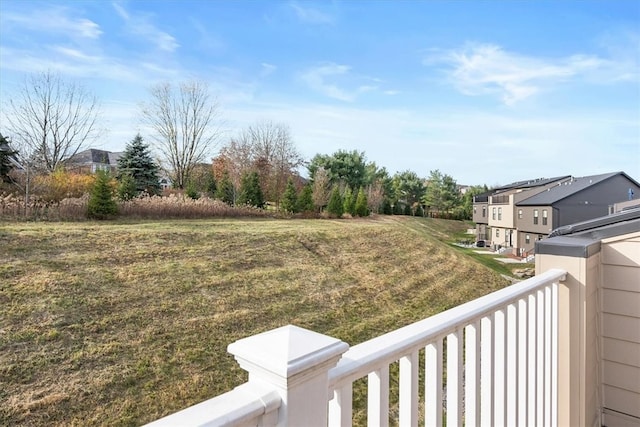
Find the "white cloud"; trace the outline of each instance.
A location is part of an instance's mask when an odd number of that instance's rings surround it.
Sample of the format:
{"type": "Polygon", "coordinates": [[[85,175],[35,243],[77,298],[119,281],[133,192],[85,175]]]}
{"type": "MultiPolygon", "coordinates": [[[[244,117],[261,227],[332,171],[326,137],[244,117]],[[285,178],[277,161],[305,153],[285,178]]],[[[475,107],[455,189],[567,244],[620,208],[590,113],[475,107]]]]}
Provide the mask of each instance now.
{"type": "Polygon", "coordinates": [[[499,46],[490,44],[468,44],[464,48],[435,53],[424,61],[425,65],[431,65],[435,63],[444,63],[450,66],[448,77],[459,91],[468,95],[480,95],[491,94],[499,96],[505,104],[512,105],[532,96],[554,84],[573,79],[580,76],[587,76],[595,71],[610,67],[609,61],[592,55],[574,55],[557,59],[540,58],[509,52],[499,46]]]}
{"type": "Polygon", "coordinates": [[[8,26],[15,25],[20,28],[35,32],[62,34],[74,39],[79,38],[98,39],[103,32],[98,24],[88,19],[75,17],[71,16],[71,12],[65,8],[59,7],[49,7],[47,8],[39,8],[34,10],[28,14],[22,14],[15,12],[3,12],[1,19],[2,24],[8,26]]]}
{"type": "Polygon", "coordinates": [[[102,58],[98,56],[85,54],[85,53],[79,50],[63,46],[53,46],[51,49],[56,52],[65,56],[71,59],[86,62],[93,63],[102,62],[102,58]]]}
{"type": "Polygon", "coordinates": [[[180,46],[175,38],[170,34],[159,29],[151,22],[149,17],[142,15],[133,15],[126,10],[122,5],[114,2],[112,4],[117,13],[123,20],[126,23],[127,31],[136,36],[143,38],[148,42],[155,45],[158,49],[169,52],[173,52],[180,46]]]}
{"type": "Polygon", "coordinates": [[[388,95],[396,95],[398,91],[390,90],[384,90],[384,80],[374,77],[353,72],[350,66],[333,63],[329,62],[318,65],[303,72],[300,77],[311,89],[328,97],[342,101],[349,102],[354,102],[361,96],[365,94],[371,94],[382,93],[388,95]]]}
{"type": "Polygon", "coordinates": [[[306,23],[315,24],[333,24],[335,19],[331,15],[310,7],[302,6],[296,2],[290,2],[289,6],[295,13],[299,20],[306,23]]]}
{"type": "Polygon", "coordinates": [[[210,27],[205,26],[198,20],[193,17],[189,18],[191,28],[195,30],[198,35],[197,45],[200,50],[212,54],[221,54],[226,50],[227,46],[220,38],[215,36],[210,30],[210,27]]]}
{"type": "Polygon", "coordinates": [[[89,54],[79,49],[57,45],[51,46],[43,45],[37,50],[31,50],[13,49],[0,46],[0,70],[9,71],[16,71],[22,73],[37,73],[47,69],[53,70],[72,77],[93,78],[100,78],[113,81],[130,82],[146,85],[158,81],[174,77],[182,71],[169,66],[145,62],[133,64],[125,60],[98,54],[89,54]]]}
{"type": "Polygon", "coordinates": [[[269,63],[261,63],[262,70],[261,75],[264,77],[269,75],[273,73],[277,70],[277,66],[269,63]]]}
{"type": "Polygon", "coordinates": [[[312,89],[329,97],[343,101],[354,101],[355,95],[340,88],[337,85],[327,82],[328,78],[349,74],[350,66],[336,64],[332,63],[328,63],[308,70],[302,75],[302,80],[308,84],[312,89]]]}

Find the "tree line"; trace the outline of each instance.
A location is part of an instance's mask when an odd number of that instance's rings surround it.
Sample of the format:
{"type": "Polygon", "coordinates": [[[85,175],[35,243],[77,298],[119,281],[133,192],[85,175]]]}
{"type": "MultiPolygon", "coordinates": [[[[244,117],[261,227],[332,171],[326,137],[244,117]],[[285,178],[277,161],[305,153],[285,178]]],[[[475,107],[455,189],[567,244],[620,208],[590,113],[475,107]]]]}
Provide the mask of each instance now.
{"type": "MultiPolygon", "coordinates": [[[[148,100],[141,104],[140,118],[151,131],[148,144],[139,133],[128,144],[118,160],[117,173],[112,177],[97,175],[95,187],[102,187],[95,192],[105,199],[115,194],[120,200],[129,200],[138,196],[160,194],[160,175],[168,175],[174,188],[194,199],[204,196],[218,199],[232,206],[245,205],[263,208],[269,203],[276,211],[288,213],[324,213],[339,217],[346,213],[352,216],[365,216],[371,213],[440,216],[461,219],[471,217],[473,195],[487,190],[486,186],[473,186],[463,195],[452,177],[433,169],[426,178],[408,170],[391,175],[385,168],[367,160],[364,152],[343,150],[330,154],[317,154],[308,162],[301,155],[286,124],[267,121],[259,121],[241,130],[222,144],[221,108],[205,83],[193,81],[178,84],[162,83],[151,87],[148,100]],[[300,171],[305,166],[309,177],[302,177],[300,171]],[[152,147],[160,154],[160,158],[153,158],[152,147]]],[[[76,83],[67,81],[50,71],[27,77],[17,93],[11,97],[3,111],[4,131],[11,139],[0,136],[0,177],[4,184],[18,187],[28,201],[38,177],[57,173],[75,155],[100,137],[98,99],[76,83]]],[[[112,209],[113,205],[107,208],[98,203],[98,210],[112,209]]]]}

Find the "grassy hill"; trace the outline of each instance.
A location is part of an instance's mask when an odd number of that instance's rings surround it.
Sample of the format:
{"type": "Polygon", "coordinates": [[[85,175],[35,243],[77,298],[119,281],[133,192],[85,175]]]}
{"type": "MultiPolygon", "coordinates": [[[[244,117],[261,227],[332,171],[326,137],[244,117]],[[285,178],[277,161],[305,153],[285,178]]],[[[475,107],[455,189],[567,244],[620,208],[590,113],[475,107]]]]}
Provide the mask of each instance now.
{"type": "Polygon", "coordinates": [[[139,425],[224,392],[247,380],[225,347],[234,340],[291,323],[355,344],[505,286],[505,279],[463,252],[443,242],[466,228],[464,223],[403,217],[381,217],[359,220],[208,220],[119,223],[13,223],[0,226],[0,425],[139,425]]]}

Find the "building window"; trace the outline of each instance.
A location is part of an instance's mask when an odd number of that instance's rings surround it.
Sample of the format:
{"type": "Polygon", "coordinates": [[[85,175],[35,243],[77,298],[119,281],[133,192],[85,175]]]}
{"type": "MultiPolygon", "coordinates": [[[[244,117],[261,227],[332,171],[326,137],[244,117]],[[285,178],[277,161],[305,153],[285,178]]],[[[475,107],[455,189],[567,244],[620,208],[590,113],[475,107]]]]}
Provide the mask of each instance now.
{"type": "Polygon", "coordinates": [[[518,211],[518,219],[522,219],[523,217],[523,211],[524,210],[520,209],[518,211]]]}
{"type": "Polygon", "coordinates": [[[528,244],[526,245],[530,244],[530,235],[526,234],[528,235],[525,235],[525,244],[528,244]]]}
{"type": "Polygon", "coordinates": [[[473,208],[473,215],[475,216],[477,213],[477,208],[475,205],[473,208]]]}
{"type": "Polygon", "coordinates": [[[502,209],[500,206],[498,209],[498,220],[501,220],[502,218],[502,209]]]}
{"type": "Polygon", "coordinates": [[[492,219],[495,220],[496,218],[496,209],[494,206],[492,209],[492,219]]]}
{"type": "Polygon", "coordinates": [[[486,216],[486,210],[487,210],[486,206],[483,206],[482,209],[482,217],[485,218],[486,216]]]}
{"type": "Polygon", "coordinates": [[[542,223],[543,225],[547,225],[548,222],[547,211],[548,210],[544,209],[542,211],[542,223]]]}
{"type": "Polygon", "coordinates": [[[500,229],[496,229],[496,238],[499,238],[500,236],[500,229]]]}
{"type": "Polygon", "coordinates": [[[539,224],[538,223],[539,212],[538,209],[534,209],[533,214],[533,224],[535,225],[539,224]]]}

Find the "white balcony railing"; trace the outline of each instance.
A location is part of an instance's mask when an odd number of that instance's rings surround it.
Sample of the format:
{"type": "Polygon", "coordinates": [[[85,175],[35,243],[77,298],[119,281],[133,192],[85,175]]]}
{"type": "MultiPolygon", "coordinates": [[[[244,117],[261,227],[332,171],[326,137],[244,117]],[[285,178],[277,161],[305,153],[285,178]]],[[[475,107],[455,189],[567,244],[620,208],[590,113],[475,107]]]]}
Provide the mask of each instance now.
{"type": "Polygon", "coordinates": [[[425,425],[503,425],[557,426],[558,412],[558,287],[566,273],[562,269],[550,271],[352,347],[336,339],[292,326],[284,327],[235,342],[228,347],[243,368],[249,371],[249,381],[232,391],[151,423],[153,427],[176,425],[229,426],[262,425],[323,425],[350,426],[352,422],[352,383],[361,378],[367,377],[367,424],[373,426],[389,425],[390,405],[390,365],[399,363],[398,398],[398,423],[402,426],[417,426],[419,418],[424,418],[425,425]],[[420,366],[424,366],[424,401],[422,406],[419,390],[420,366]]]}

